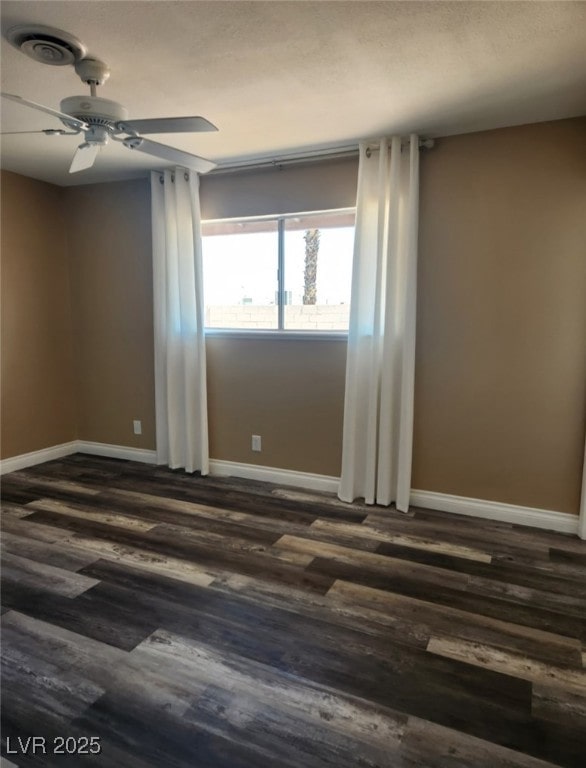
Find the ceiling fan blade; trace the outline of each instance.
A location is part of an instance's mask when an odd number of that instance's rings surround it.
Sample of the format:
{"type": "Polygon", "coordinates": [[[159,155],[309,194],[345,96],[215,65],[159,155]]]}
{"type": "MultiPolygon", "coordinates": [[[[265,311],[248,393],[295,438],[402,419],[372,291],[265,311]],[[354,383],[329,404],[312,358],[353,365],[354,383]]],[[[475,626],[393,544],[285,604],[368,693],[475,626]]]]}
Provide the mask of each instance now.
{"type": "Polygon", "coordinates": [[[0,132],[0,135],[14,135],[33,134],[37,134],[44,133],[44,131],[42,130],[37,130],[33,131],[12,131],[0,132]]]}
{"type": "Polygon", "coordinates": [[[217,164],[193,154],[183,151],[173,147],[139,137],[129,137],[122,142],[126,147],[143,152],[193,170],[199,173],[206,173],[216,167],[217,164]]]}
{"type": "Polygon", "coordinates": [[[77,149],[72,161],[69,171],[69,173],[75,173],[92,167],[101,147],[99,144],[82,143],[77,149]]]}
{"type": "Polygon", "coordinates": [[[51,136],[54,135],[74,135],[65,131],[61,129],[40,129],[42,130],[24,131],[1,131],[0,135],[11,135],[34,134],[43,134],[51,136]]]}
{"type": "Polygon", "coordinates": [[[83,122],[71,116],[53,109],[25,99],[17,95],[2,92],[0,95],[4,98],[22,105],[26,106],[53,116],[63,121],[66,121],[69,126],[79,129],[86,129],[88,126],[83,122]]]}
{"type": "Polygon", "coordinates": [[[119,122],[117,127],[124,131],[131,131],[140,134],[171,133],[218,131],[217,127],[203,117],[195,116],[190,117],[176,117],[145,119],[125,121],[119,122]]]}

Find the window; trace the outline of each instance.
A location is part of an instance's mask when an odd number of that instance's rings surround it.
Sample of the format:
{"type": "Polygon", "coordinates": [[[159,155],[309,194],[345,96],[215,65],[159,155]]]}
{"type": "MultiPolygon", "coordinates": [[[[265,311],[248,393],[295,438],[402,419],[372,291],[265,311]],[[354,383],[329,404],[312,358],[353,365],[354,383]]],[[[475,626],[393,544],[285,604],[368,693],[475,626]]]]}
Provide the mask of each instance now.
{"type": "Polygon", "coordinates": [[[348,327],[355,216],[354,210],[343,210],[289,216],[207,221],[202,224],[204,287],[206,327],[212,329],[264,330],[310,332],[346,331],[348,327]]]}

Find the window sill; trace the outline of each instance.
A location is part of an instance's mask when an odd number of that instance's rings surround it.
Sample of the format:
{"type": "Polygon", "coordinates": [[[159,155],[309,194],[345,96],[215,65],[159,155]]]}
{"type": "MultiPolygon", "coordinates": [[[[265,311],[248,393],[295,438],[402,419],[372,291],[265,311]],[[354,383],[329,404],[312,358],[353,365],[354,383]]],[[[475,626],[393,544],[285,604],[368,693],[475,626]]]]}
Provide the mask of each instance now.
{"type": "Polygon", "coordinates": [[[337,331],[275,330],[261,329],[257,330],[247,329],[227,329],[205,328],[205,337],[210,338],[236,338],[260,340],[282,340],[325,341],[347,341],[348,335],[347,331],[337,331]]]}

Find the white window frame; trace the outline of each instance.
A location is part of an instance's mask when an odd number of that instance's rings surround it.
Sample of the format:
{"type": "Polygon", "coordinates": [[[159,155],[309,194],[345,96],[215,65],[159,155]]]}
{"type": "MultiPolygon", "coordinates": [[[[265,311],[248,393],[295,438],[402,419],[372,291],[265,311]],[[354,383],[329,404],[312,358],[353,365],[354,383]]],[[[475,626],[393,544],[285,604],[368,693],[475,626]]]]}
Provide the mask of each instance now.
{"type": "Polygon", "coordinates": [[[277,262],[278,328],[274,329],[233,328],[222,328],[204,327],[204,334],[208,337],[305,340],[309,339],[317,341],[347,340],[348,330],[310,330],[288,329],[284,328],[285,294],[284,242],[285,224],[286,220],[323,214],[356,214],[356,207],[298,212],[286,214],[271,214],[260,216],[250,216],[210,219],[202,220],[202,228],[207,224],[215,224],[266,221],[277,221],[277,262]]]}

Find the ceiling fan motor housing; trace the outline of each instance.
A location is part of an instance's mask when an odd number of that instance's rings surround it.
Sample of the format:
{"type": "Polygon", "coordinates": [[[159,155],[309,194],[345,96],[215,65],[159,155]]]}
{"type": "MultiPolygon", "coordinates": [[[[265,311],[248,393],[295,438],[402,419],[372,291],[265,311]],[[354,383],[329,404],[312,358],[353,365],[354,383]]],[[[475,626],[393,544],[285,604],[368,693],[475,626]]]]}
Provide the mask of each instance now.
{"type": "Polygon", "coordinates": [[[83,96],[73,96],[63,99],[60,104],[60,110],[66,114],[70,115],[90,125],[96,125],[111,126],[117,123],[128,119],[128,112],[120,103],[99,97],[83,96]]]}

